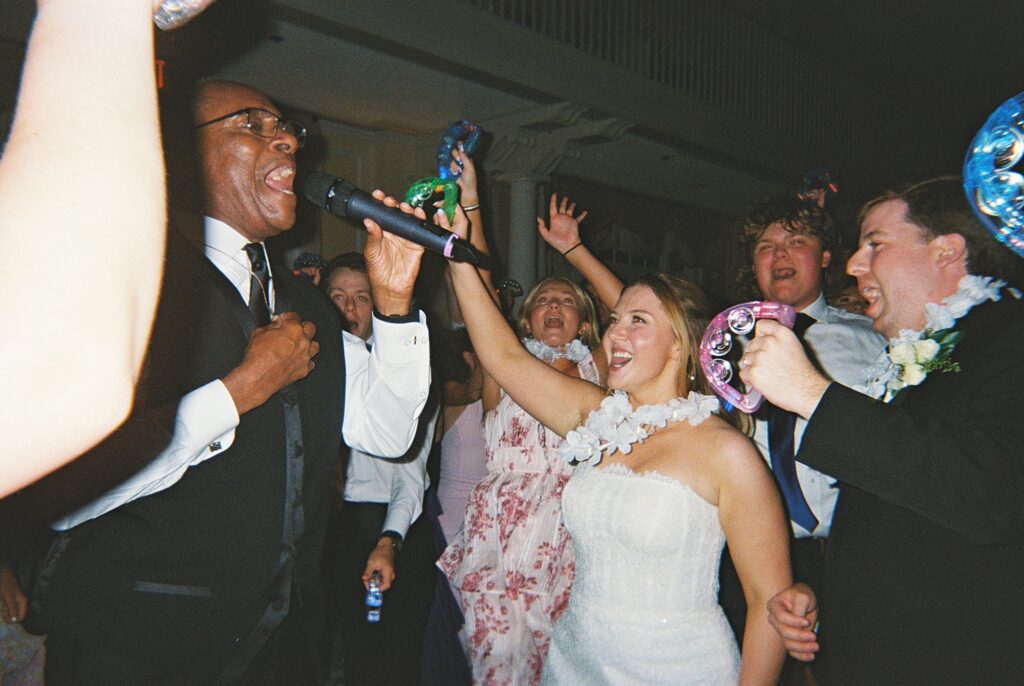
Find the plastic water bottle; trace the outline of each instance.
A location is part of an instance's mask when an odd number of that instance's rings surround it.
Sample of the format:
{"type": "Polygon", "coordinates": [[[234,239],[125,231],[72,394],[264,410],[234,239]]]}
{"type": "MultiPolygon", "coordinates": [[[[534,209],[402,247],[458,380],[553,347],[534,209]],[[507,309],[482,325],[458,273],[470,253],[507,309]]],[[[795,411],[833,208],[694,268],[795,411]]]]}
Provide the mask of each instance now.
{"type": "Polygon", "coordinates": [[[375,623],[380,621],[383,601],[381,586],[381,576],[379,571],[374,571],[369,581],[366,597],[367,615],[367,621],[375,623]]]}

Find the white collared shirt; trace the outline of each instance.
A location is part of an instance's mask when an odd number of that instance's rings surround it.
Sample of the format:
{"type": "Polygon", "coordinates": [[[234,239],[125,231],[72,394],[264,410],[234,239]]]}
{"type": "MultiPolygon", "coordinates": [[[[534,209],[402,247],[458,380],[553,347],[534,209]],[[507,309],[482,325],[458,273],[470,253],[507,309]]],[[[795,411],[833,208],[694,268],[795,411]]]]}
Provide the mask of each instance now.
{"type": "MultiPolygon", "coordinates": [[[[404,538],[409,528],[421,514],[424,494],[429,484],[427,472],[427,462],[433,443],[434,432],[440,409],[436,407],[429,417],[423,416],[420,421],[423,426],[413,445],[403,457],[397,460],[384,459],[355,448],[350,450],[346,474],[343,497],[345,501],[359,503],[386,503],[388,507],[381,531],[395,531],[404,538]]],[[[345,331],[346,344],[363,344],[362,340],[345,331]]]]}
{"type": "MultiPolygon", "coordinates": [[[[222,221],[209,217],[204,217],[204,254],[235,287],[244,301],[248,305],[251,295],[251,263],[244,247],[251,242],[222,221]]],[[[273,283],[273,274],[264,248],[264,256],[271,281],[268,297],[268,310],[273,313],[275,302],[273,283]]]]}
{"type": "MultiPolygon", "coordinates": [[[[372,454],[393,457],[404,455],[416,435],[417,421],[427,399],[430,381],[429,342],[424,314],[419,312],[419,322],[396,324],[374,319],[375,345],[372,354],[360,339],[357,346],[346,339],[343,346],[346,366],[343,441],[350,446],[372,454]]],[[[172,440],[160,454],[141,470],[91,503],[55,523],[53,529],[65,530],[106,513],[128,502],[167,489],[181,479],[187,469],[219,454],[231,446],[240,420],[232,398],[221,380],[215,380],[186,394],[179,403],[172,440]]],[[[205,254],[235,286],[243,300],[248,303],[250,279],[248,258],[243,247],[250,242],[229,226],[215,219],[207,218],[205,254]]]]}
{"type": "MultiPolygon", "coordinates": [[[[816,320],[806,331],[803,340],[814,353],[822,369],[830,379],[860,392],[865,393],[868,373],[887,343],[882,335],[874,332],[870,318],[827,305],[823,295],[801,311],[816,320]]],[[[799,461],[799,448],[807,421],[797,415],[794,434],[796,457],[796,472],[804,497],[819,523],[813,532],[809,532],[795,522],[791,522],[796,538],[827,537],[839,492],[835,479],[811,468],[799,461]]],[[[764,459],[770,464],[770,456],[767,420],[756,420],[754,440],[764,459]]]]}

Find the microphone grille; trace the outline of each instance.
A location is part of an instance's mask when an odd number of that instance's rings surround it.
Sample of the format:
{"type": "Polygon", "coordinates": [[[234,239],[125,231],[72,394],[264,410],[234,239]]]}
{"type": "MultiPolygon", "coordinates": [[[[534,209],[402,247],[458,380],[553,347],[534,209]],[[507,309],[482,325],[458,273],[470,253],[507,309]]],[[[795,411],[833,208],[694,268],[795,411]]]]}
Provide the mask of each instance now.
{"type": "Polygon", "coordinates": [[[314,172],[309,175],[305,181],[303,187],[303,195],[309,201],[326,210],[331,210],[329,196],[331,188],[338,179],[330,175],[318,172],[314,172]]]}

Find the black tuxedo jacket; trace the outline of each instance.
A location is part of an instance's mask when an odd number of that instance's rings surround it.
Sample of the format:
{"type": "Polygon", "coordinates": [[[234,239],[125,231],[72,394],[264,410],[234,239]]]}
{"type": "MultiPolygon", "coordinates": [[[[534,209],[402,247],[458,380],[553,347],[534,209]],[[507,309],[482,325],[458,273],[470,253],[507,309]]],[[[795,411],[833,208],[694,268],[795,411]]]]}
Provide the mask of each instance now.
{"type": "MultiPolygon", "coordinates": [[[[208,683],[230,667],[244,665],[289,614],[305,623],[304,634],[316,646],[322,609],[319,570],[332,480],[341,436],[344,383],[344,367],[337,312],[316,288],[292,278],[286,268],[275,266],[276,312],[295,311],[316,324],[320,347],[312,373],[241,417],[231,448],[190,469],[173,487],[130,503],[71,530],[67,547],[56,564],[44,606],[54,650],[85,652],[84,661],[110,650],[102,661],[136,663],[153,679],[174,683],[208,683]]],[[[134,412],[118,431],[83,458],[86,465],[144,465],[170,441],[177,402],[185,393],[225,375],[241,362],[253,324],[249,311],[230,282],[194,246],[171,239],[162,296],[134,412]]]]}
{"type": "Polygon", "coordinates": [[[980,304],[956,325],[963,335],[950,358],[960,364],[960,372],[930,373],[921,385],[904,389],[887,405],[835,384],[829,387],[807,426],[798,459],[837,478],[842,484],[826,556],[826,582],[819,595],[822,649],[815,672],[819,684],[1018,684],[1024,675],[1024,453],[1019,444],[1024,421],[1024,355],[1024,304],[1005,291],[1001,302],[980,304]]]}

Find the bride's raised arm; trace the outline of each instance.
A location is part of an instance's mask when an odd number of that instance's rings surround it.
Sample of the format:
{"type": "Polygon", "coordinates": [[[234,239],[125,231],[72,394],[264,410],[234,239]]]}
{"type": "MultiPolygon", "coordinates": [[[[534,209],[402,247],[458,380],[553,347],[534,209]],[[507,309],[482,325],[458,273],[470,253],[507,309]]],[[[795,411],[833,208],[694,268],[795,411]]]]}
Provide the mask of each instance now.
{"type": "MultiPolygon", "coordinates": [[[[475,267],[465,263],[449,262],[453,285],[465,323],[475,350],[486,370],[513,400],[544,425],[563,436],[583,422],[590,411],[598,407],[605,394],[603,389],[589,382],[566,375],[531,355],[522,345],[514,332],[505,320],[475,267]]],[[[457,211],[454,230],[464,236],[466,218],[460,207],[457,211]]],[[[437,218],[441,226],[448,228],[446,219],[441,212],[437,218]]]]}

